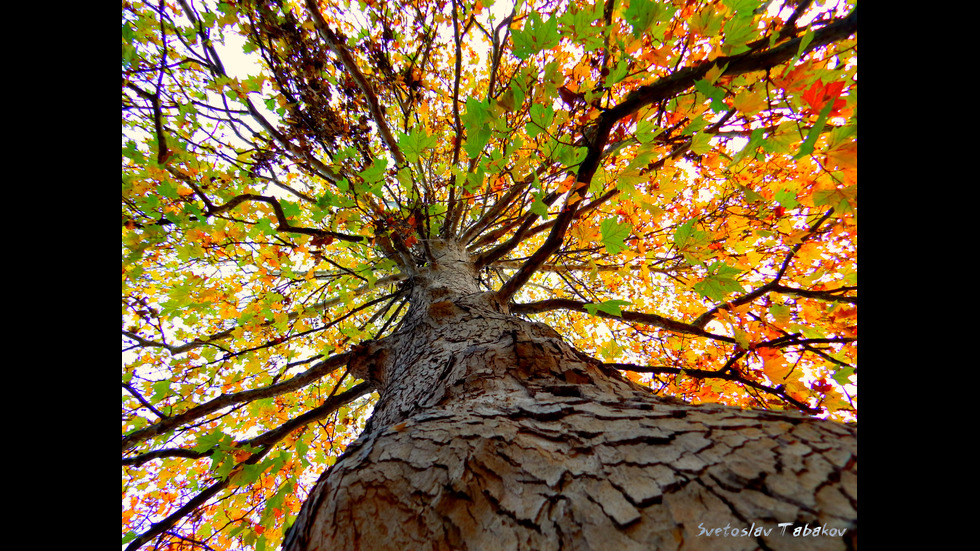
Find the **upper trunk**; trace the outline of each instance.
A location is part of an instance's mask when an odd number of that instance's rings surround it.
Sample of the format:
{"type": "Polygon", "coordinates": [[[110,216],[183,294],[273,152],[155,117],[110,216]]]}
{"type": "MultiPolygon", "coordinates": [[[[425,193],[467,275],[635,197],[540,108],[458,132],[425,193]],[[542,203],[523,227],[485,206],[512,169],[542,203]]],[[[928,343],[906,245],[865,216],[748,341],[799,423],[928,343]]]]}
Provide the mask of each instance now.
{"type": "Polygon", "coordinates": [[[381,396],[365,432],[317,484],[288,535],[283,549],[779,549],[852,549],[856,527],[856,428],[797,415],[745,410],[722,406],[694,406],[652,394],[566,344],[551,327],[510,316],[492,293],[481,292],[475,269],[464,251],[452,243],[430,243],[436,262],[421,269],[411,280],[412,307],[396,334],[364,345],[350,367],[355,376],[374,382],[381,396]],[[819,535],[806,537],[781,522],[820,528],[819,535]]]}

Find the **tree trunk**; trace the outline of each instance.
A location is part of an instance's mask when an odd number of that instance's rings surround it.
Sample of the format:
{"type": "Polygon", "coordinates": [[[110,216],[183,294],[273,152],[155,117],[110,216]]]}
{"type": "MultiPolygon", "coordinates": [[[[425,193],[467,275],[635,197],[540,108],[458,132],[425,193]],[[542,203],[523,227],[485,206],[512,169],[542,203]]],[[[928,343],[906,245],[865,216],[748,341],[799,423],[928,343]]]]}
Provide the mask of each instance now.
{"type": "Polygon", "coordinates": [[[794,414],[744,410],[718,405],[691,405],[652,394],[566,344],[552,328],[511,316],[491,293],[481,292],[472,263],[453,243],[432,243],[437,261],[411,278],[412,307],[396,334],[362,346],[351,372],[375,384],[381,397],[364,433],[320,479],[286,537],[284,550],[508,550],[833,549],[856,549],[856,428],[794,414]]]}

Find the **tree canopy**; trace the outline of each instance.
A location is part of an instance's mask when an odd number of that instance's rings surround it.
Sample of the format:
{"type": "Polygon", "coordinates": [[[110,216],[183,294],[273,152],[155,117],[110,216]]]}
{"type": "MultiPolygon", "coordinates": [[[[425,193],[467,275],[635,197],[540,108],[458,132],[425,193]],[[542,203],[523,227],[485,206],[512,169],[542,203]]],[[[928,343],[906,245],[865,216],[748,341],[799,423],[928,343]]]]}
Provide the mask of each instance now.
{"type": "Polygon", "coordinates": [[[857,61],[855,1],[663,0],[393,0],[178,0],[122,3],[122,321],[123,543],[135,548],[154,539],[162,549],[266,549],[277,546],[312,484],[362,429],[376,397],[370,384],[350,377],[346,363],[367,342],[397,330],[415,267],[431,262],[430,241],[449,238],[465,245],[487,288],[516,315],[547,323],[571,344],[660,394],[751,408],[793,409],[838,420],[856,420],[856,200],[857,61]]]}

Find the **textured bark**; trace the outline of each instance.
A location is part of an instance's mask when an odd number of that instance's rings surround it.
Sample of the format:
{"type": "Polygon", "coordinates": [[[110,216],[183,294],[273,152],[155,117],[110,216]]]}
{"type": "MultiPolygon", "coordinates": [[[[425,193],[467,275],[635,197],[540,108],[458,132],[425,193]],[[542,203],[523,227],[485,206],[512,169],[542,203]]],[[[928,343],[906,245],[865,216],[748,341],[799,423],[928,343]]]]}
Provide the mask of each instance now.
{"type": "Polygon", "coordinates": [[[352,372],[376,385],[381,397],[364,434],[318,482],[286,538],[284,550],[342,549],[351,550],[644,549],[856,549],[856,428],[797,415],[686,403],[653,395],[566,344],[550,327],[511,316],[492,294],[481,292],[473,266],[465,254],[450,244],[432,243],[437,263],[421,269],[412,281],[413,307],[397,333],[355,350],[352,372]],[[797,526],[819,529],[819,535],[792,534],[797,526]]]}

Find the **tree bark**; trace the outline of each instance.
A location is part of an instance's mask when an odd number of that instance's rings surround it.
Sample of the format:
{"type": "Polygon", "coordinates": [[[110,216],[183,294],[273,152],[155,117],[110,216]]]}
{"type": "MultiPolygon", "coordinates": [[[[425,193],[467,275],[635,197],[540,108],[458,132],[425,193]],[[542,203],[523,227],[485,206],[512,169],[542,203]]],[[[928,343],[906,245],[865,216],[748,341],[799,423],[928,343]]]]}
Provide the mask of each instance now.
{"type": "Polygon", "coordinates": [[[285,539],[284,550],[505,550],[847,549],[856,549],[856,428],[797,414],[745,410],[717,405],[693,405],[655,395],[571,347],[551,327],[512,316],[493,294],[481,291],[471,259],[453,242],[432,242],[434,261],[411,278],[412,307],[397,333],[354,350],[351,373],[374,384],[381,396],[364,433],[317,483],[285,539]]]}

